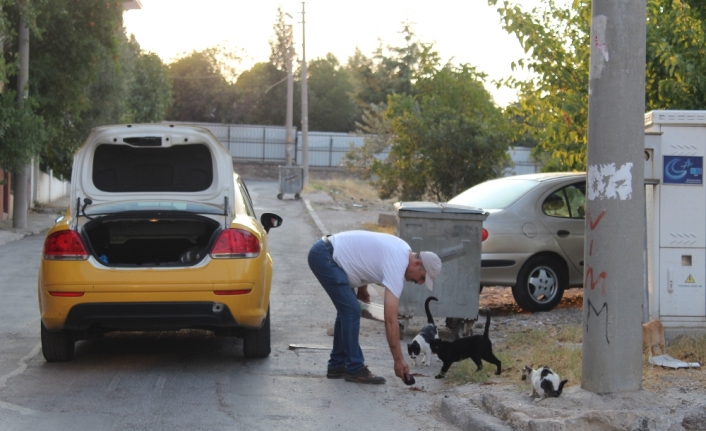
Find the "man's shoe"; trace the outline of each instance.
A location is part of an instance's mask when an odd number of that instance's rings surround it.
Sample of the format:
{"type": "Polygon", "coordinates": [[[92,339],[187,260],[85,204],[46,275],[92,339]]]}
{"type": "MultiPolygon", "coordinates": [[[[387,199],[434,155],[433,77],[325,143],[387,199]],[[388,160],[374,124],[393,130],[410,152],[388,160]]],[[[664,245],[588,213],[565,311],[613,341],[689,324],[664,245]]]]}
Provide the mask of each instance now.
{"type": "Polygon", "coordinates": [[[333,368],[328,368],[327,373],[327,378],[332,379],[340,379],[344,377],[346,373],[345,366],[339,366],[341,367],[333,368]]]}
{"type": "Polygon", "coordinates": [[[361,369],[356,372],[352,374],[346,373],[344,377],[346,381],[351,382],[370,384],[382,384],[386,382],[385,378],[375,375],[368,370],[367,366],[364,365],[361,369]]]}

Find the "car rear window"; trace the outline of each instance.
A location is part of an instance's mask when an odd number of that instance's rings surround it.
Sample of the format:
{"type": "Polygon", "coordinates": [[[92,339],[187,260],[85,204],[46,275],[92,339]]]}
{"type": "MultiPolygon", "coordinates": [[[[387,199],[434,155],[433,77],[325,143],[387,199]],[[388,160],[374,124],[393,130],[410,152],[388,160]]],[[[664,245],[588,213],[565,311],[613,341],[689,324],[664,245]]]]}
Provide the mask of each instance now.
{"type": "Polygon", "coordinates": [[[540,182],[529,180],[494,180],[479,184],[463,192],[450,200],[448,203],[469,206],[489,210],[506,208],[530,190],[538,185],[540,182]]]}
{"type": "Polygon", "coordinates": [[[126,145],[102,144],[96,147],[93,158],[93,170],[92,179],[95,187],[104,192],[196,192],[208,189],[213,182],[213,166],[210,149],[204,144],[189,144],[160,148],[138,148],[126,145]]]}

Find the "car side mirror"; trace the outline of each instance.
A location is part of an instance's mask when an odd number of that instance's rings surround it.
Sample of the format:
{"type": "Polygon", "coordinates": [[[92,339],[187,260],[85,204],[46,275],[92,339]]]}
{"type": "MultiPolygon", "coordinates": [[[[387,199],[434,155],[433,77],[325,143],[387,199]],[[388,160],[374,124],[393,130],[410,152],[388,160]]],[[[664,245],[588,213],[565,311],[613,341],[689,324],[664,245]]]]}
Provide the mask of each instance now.
{"type": "Polygon", "coordinates": [[[282,225],[283,219],[279,216],[275,214],[271,213],[262,213],[260,220],[262,225],[267,233],[272,228],[278,227],[282,225]]]}

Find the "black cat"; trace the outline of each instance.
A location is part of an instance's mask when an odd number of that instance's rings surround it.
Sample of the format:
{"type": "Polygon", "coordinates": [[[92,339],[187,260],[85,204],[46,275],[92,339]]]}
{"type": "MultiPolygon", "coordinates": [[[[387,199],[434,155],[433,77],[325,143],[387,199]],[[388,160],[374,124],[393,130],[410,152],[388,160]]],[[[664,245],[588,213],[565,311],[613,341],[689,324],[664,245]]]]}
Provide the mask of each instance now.
{"type": "Polygon", "coordinates": [[[467,358],[471,358],[479,371],[483,367],[481,359],[493,364],[497,366],[496,376],[501,374],[501,361],[492,353],[492,343],[488,335],[490,323],[490,309],[487,309],[487,319],[483,335],[474,335],[467,337],[460,338],[451,342],[438,339],[431,340],[431,351],[439,357],[443,362],[443,366],[440,372],[436,377],[437,379],[444,378],[446,373],[452,364],[467,358]]]}

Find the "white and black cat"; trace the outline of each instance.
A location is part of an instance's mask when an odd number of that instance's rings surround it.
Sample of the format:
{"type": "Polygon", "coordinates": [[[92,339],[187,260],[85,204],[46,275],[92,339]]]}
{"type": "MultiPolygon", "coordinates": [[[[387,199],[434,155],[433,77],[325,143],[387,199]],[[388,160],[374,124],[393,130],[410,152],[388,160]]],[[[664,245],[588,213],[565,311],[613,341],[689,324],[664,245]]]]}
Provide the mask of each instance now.
{"type": "Polygon", "coordinates": [[[413,339],[412,343],[407,343],[408,353],[413,360],[416,367],[417,365],[417,357],[423,354],[422,364],[430,365],[432,352],[430,345],[432,340],[440,338],[429,308],[429,304],[431,300],[438,301],[437,297],[429,296],[425,302],[425,308],[428,324],[422,328],[418,335],[413,339]]]}
{"type": "Polygon", "coordinates": [[[436,377],[437,379],[444,378],[446,373],[452,364],[470,357],[477,366],[477,370],[482,370],[482,359],[497,366],[496,376],[501,374],[501,361],[492,353],[492,343],[489,337],[490,315],[490,308],[486,311],[487,319],[483,335],[474,335],[467,337],[460,338],[451,342],[438,339],[432,340],[431,345],[431,351],[439,357],[443,362],[443,366],[440,372],[436,377]]]}
{"type": "Polygon", "coordinates": [[[522,376],[522,380],[530,380],[533,389],[532,396],[535,397],[539,397],[538,401],[547,397],[558,397],[562,392],[564,386],[569,380],[560,380],[559,376],[548,367],[544,366],[537,369],[536,370],[526,365],[524,368],[522,376]]]}

